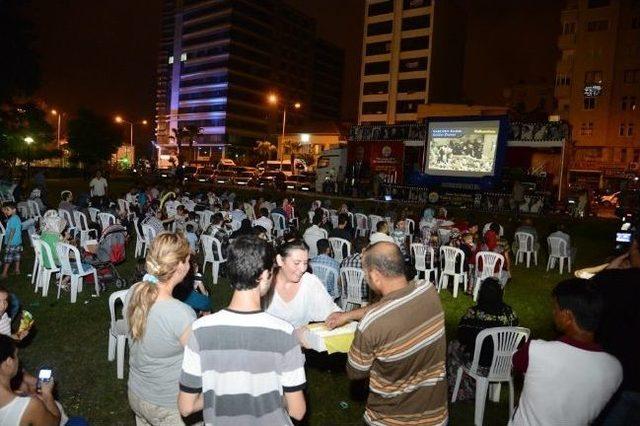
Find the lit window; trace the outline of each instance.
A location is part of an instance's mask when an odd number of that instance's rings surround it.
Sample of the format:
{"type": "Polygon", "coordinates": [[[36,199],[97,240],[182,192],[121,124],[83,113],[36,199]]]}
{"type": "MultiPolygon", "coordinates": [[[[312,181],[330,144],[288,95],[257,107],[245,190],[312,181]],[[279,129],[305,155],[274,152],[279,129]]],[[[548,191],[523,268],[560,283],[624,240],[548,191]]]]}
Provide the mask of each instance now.
{"type": "Polygon", "coordinates": [[[180,60],[182,61],[180,62],[183,62],[187,60],[187,53],[182,53],[181,56],[180,60]]]}
{"type": "Polygon", "coordinates": [[[173,56],[169,56],[168,60],[168,64],[173,64],[174,62],[174,58],[173,56]]]}

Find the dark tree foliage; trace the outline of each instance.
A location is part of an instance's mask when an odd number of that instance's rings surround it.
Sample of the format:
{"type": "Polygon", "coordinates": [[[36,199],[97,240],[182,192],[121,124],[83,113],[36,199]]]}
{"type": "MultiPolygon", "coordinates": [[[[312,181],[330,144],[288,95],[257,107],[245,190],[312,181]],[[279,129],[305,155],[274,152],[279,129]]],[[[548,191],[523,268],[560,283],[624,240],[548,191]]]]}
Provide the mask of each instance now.
{"type": "Polygon", "coordinates": [[[80,109],[75,119],[69,120],[68,127],[68,146],[74,161],[80,161],[87,165],[108,161],[122,143],[121,129],[116,126],[108,117],[100,115],[86,109],[80,109]]]}
{"type": "Polygon", "coordinates": [[[8,103],[0,106],[0,161],[4,166],[13,167],[17,159],[32,160],[46,158],[58,155],[58,151],[50,149],[54,134],[52,126],[46,120],[46,113],[35,105],[28,103],[24,104],[8,103]],[[28,136],[34,141],[28,145],[25,140],[28,136]]]}

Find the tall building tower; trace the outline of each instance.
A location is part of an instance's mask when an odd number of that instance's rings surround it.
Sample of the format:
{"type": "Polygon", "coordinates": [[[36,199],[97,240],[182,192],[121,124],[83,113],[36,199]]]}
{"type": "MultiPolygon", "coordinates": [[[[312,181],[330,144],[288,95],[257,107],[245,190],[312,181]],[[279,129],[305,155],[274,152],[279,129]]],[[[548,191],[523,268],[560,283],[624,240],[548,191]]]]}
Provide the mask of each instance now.
{"type": "Polygon", "coordinates": [[[367,0],[365,8],[359,111],[359,123],[384,123],[391,124],[415,121],[418,105],[430,102],[459,102],[461,98],[464,51],[466,32],[466,18],[458,0],[367,0]]]}
{"type": "Polygon", "coordinates": [[[327,51],[316,52],[315,46],[320,46],[315,35],[315,21],[279,0],[262,0],[258,2],[249,0],[208,1],[204,0],[166,0],[162,24],[162,34],[158,65],[156,120],[157,147],[161,161],[177,157],[179,149],[185,159],[203,161],[223,155],[241,154],[252,148],[257,140],[265,139],[278,132],[281,127],[282,108],[298,101],[303,107],[287,111],[287,124],[296,124],[340,110],[340,96],[324,96],[319,102],[314,92],[316,77],[341,83],[343,50],[334,48],[330,54],[338,56],[337,63],[326,57],[327,51]],[[185,129],[200,129],[201,134],[194,138],[194,150],[185,156],[190,144],[184,140],[185,129]],[[267,95],[273,92],[278,95],[279,102],[276,106],[266,103],[267,95]],[[317,62],[330,65],[322,68],[323,75],[318,73],[315,66],[317,62]]]}
{"type": "Polygon", "coordinates": [[[558,113],[571,124],[574,147],[572,154],[570,180],[588,182],[594,185],[617,187],[626,170],[635,169],[640,161],[640,139],[639,134],[640,114],[640,4],[637,0],[569,0],[561,14],[561,33],[558,44],[562,54],[557,65],[555,86],[558,113]]]}

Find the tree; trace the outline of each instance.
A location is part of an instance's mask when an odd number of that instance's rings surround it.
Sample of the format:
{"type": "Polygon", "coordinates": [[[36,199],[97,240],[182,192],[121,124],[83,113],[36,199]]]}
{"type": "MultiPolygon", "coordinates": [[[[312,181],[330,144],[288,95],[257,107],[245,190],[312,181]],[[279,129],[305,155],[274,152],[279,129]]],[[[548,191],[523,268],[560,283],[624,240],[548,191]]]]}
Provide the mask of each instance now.
{"type": "Polygon", "coordinates": [[[68,146],[72,153],[72,159],[76,161],[80,161],[86,164],[101,163],[109,160],[111,156],[115,153],[122,142],[121,131],[108,117],[99,115],[87,109],[79,110],[76,118],[68,122],[68,146]]]}
{"type": "Polygon", "coordinates": [[[254,150],[258,156],[265,161],[270,159],[273,153],[277,152],[277,148],[270,142],[266,140],[262,141],[257,141],[254,150]]]}
{"type": "Polygon", "coordinates": [[[17,159],[30,160],[46,158],[58,154],[51,144],[53,140],[53,129],[46,119],[46,113],[33,104],[28,103],[24,104],[6,103],[0,109],[0,161],[5,167],[14,168],[17,159]],[[30,145],[24,141],[29,136],[33,141],[30,145]]]}

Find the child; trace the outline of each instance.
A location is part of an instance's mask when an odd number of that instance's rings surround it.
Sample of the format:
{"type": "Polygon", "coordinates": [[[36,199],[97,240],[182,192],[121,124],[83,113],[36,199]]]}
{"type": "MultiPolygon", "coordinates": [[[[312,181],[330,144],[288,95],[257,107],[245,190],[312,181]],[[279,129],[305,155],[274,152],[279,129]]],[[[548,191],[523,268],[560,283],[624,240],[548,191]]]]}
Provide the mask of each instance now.
{"type": "Polygon", "coordinates": [[[12,319],[10,315],[11,301],[11,296],[7,288],[3,286],[0,286],[0,334],[8,336],[16,340],[21,340],[28,334],[29,330],[28,328],[19,330],[14,334],[11,333],[11,325],[12,319]]]}
{"type": "Polygon", "coordinates": [[[190,223],[186,225],[186,237],[188,241],[191,248],[192,253],[196,254],[198,243],[198,237],[195,232],[194,225],[190,223]]]}
{"type": "Polygon", "coordinates": [[[22,249],[22,223],[19,217],[16,213],[16,204],[13,202],[7,202],[3,204],[3,212],[8,219],[6,226],[5,242],[5,250],[4,265],[1,277],[0,278],[5,279],[7,276],[9,267],[13,263],[15,266],[15,273],[20,274],[20,262],[22,249]]]}

